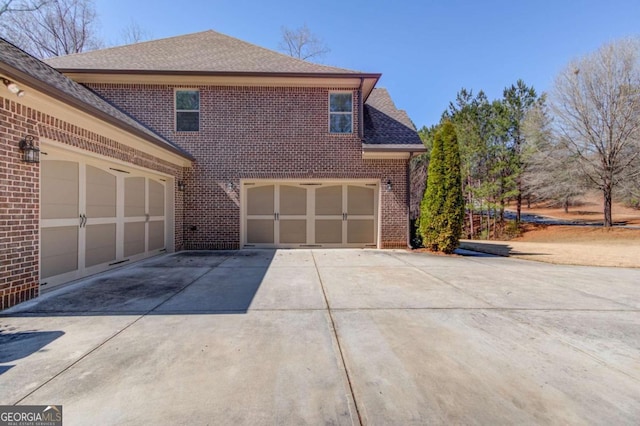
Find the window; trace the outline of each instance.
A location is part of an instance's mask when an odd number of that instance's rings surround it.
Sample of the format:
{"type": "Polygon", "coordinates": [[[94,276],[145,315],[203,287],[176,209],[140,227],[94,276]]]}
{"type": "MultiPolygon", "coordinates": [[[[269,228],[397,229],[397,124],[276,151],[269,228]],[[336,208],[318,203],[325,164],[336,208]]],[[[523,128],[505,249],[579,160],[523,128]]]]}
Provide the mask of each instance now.
{"type": "Polygon", "coordinates": [[[352,133],[353,123],[353,116],[352,112],[353,108],[353,103],[352,99],[353,95],[350,91],[349,93],[329,93],[329,127],[330,133],[352,133]]]}
{"type": "Polygon", "coordinates": [[[176,90],[175,95],[176,125],[176,131],[199,131],[199,111],[200,107],[199,90],[176,90]]]}

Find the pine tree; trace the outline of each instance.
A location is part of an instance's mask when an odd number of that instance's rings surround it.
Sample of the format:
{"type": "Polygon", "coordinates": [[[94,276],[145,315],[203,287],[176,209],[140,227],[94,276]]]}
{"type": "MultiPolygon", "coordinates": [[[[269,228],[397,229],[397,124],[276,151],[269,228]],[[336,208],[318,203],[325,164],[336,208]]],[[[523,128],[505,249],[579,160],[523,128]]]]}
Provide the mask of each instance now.
{"type": "Polygon", "coordinates": [[[419,231],[423,239],[423,245],[431,250],[451,253],[458,247],[464,216],[464,204],[461,181],[460,158],[455,126],[449,121],[444,121],[435,133],[433,142],[427,180],[427,188],[421,206],[421,214],[419,226],[419,231]]]}

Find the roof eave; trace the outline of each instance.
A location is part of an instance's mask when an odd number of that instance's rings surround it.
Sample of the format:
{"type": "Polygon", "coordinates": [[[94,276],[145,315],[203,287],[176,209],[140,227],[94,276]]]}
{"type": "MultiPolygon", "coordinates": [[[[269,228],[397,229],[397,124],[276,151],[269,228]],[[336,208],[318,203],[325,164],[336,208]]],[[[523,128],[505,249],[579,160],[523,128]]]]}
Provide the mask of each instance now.
{"type": "Polygon", "coordinates": [[[143,139],[163,149],[190,161],[195,161],[195,157],[183,150],[173,145],[168,144],[156,139],[136,128],[119,120],[87,103],[83,102],[61,90],[54,87],[1,61],[0,62],[0,70],[10,78],[21,81],[39,91],[55,99],[77,108],[125,131],[143,139]]]}
{"type": "Polygon", "coordinates": [[[426,152],[426,147],[422,144],[374,144],[363,142],[362,145],[362,150],[365,152],[398,152],[419,153],[426,152]]]}

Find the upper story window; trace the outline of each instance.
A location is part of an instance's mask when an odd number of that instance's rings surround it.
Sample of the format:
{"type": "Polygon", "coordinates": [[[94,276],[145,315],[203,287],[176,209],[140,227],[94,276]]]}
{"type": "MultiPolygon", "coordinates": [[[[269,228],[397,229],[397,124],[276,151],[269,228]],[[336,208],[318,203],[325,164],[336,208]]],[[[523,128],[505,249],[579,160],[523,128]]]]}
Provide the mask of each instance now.
{"type": "Polygon", "coordinates": [[[338,92],[329,94],[329,127],[330,133],[352,133],[353,129],[353,92],[338,92]]]}
{"type": "Polygon", "coordinates": [[[175,90],[176,131],[199,131],[200,94],[198,90],[175,90]]]}

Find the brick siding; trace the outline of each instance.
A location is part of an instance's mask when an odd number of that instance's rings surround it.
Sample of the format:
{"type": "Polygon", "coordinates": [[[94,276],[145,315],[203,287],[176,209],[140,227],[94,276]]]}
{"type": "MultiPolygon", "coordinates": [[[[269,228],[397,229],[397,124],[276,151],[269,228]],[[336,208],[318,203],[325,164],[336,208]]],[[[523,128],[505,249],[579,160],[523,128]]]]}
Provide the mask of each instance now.
{"type": "MultiPolygon", "coordinates": [[[[39,295],[39,203],[40,169],[38,164],[27,164],[22,161],[22,154],[18,148],[19,141],[26,135],[34,136],[37,147],[41,138],[45,138],[108,157],[121,160],[147,168],[175,176],[176,180],[183,179],[183,169],[141,151],[135,150],[121,143],[63,121],[39,111],[28,108],[13,100],[0,96],[0,310],[35,297],[39,295]]],[[[175,191],[176,251],[183,247],[182,201],[182,192],[175,191]]]]}
{"type": "Polygon", "coordinates": [[[354,134],[330,134],[328,130],[328,95],[330,88],[296,88],[200,86],[200,132],[176,132],[174,113],[174,86],[131,84],[90,84],[92,89],[158,133],[173,141],[197,158],[193,168],[185,172],[186,190],[184,194],[184,247],[188,249],[234,249],[239,247],[240,231],[239,183],[241,179],[378,179],[381,183],[381,239],[383,248],[407,248],[406,160],[363,160],[361,141],[358,135],[359,121],[358,101],[354,102],[354,134]],[[385,183],[390,178],[394,187],[390,193],[385,190],[385,183]]]}

